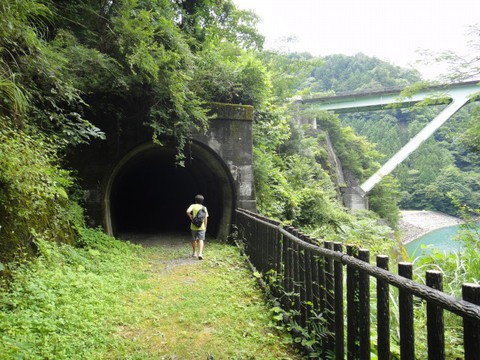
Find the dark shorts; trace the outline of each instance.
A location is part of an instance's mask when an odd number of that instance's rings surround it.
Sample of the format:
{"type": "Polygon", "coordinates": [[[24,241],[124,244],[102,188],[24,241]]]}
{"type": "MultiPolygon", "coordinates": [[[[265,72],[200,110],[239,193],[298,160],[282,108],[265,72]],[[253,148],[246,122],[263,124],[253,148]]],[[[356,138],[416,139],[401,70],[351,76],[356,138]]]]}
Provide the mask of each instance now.
{"type": "Polygon", "coordinates": [[[192,237],[192,239],[196,241],[199,240],[205,240],[206,231],[204,230],[196,231],[198,230],[193,230],[191,231],[192,237]]]}

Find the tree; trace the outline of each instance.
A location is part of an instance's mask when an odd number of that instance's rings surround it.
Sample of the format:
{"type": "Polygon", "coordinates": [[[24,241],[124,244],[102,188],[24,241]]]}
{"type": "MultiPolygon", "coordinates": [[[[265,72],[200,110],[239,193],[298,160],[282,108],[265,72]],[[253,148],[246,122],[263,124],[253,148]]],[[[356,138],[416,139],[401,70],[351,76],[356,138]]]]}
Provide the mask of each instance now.
{"type": "Polygon", "coordinates": [[[257,104],[262,103],[269,86],[268,78],[260,64],[242,50],[260,48],[264,40],[253,27],[258,20],[252,12],[238,10],[230,0],[183,1],[153,0],[78,1],[68,0],[21,0],[10,2],[3,0],[0,4],[0,94],[3,94],[0,105],[4,115],[21,126],[26,122],[70,145],[87,142],[90,138],[104,136],[99,128],[136,113],[139,120],[150,125],[156,140],[173,139],[180,150],[187,141],[190,128],[203,129],[208,124],[206,101],[224,101],[233,88],[217,89],[209,93],[199,91],[208,88],[201,64],[207,64],[216,48],[228,43],[236,50],[232,53],[221,51],[210,71],[228,63],[234,58],[234,53],[239,54],[242,60],[230,67],[224,66],[221,79],[234,78],[234,89],[242,88],[240,93],[228,101],[257,104]]]}
{"type": "Polygon", "coordinates": [[[438,77],[438,81],[443,83],[458,82],[475,79],[480,75],[480,58],[479,54],[480,48],[480,25],[475,25],[469,26],[469,39],[466,44],[468,49],[470,49],[469,54],[458,54],[452,51],[447,51],[437,52],[425,51],[421,54],[423,59],[420,61],[426,65],[437,64],[445,65],[446,71],[438,77]]]}
{"type": "Polygon", "coordinates": [[[191,43],[191,47],[201,50],[213,43],[218,44],[224,41],[230,44],[238,46],[245,49],[261,49],[263,45],[264,39],[256,30],[259,19],[257,15],[251,11],[239,10],[232,1],[226,0],[173,0],[176,5],[179,25],[183,32],[187,34],[196,41],[191,43]]]}
{"type": "MultiPolygon", "coordinates": [[[[469,26],[470,32],[470,38],[467,45],[470,50],[471,55],[463,55],[457,54],[452,51],[447,51],[438,53],[424,52],[422,61],[426,64],[438,63],[446,65],[447,71],[440,76],[438,80],[445,83],[465,81],[478,79],[480,75],[480,58],[479,54],[480,48],[480,25],[469,26]]],[[[477,122],[480,116],[480,111],[477,106],[471,113],[471,120],[466,130],[462,135],[462,140],[465,145],[469,147],[472,151],[479,152],[480,127],[477,122]]],[[[477,98],[480,94],[480,89],[477,95],[477,98]]]]}
{"type": "Polygon", "coordinates": [[[0,1],[0,95],[0,114],[4,114],[4,120],[19,128],[26,128],[32,126],[57,137],[65,143],[76,144],[83,142],[93,136],[101,137],[102,133],[83,117],[83,108],[84,102],[79,91],[66,75],[65,68],[67,60],[62,54],[57,52],[56,46],[49,43],[50,35],[50,28],[55,15],[50,2],[43,2],[35,0],[20,0],[12,2],[6,1],[0,1]]]}
{"type": "Polygon", "coordinates": [[[221,102],[254,106],[257,110],[261,110],[269,101],[272,87],[270,80],[270,75],[265,67],[253,52],[246,52],[237,46],[230,43],[220,43],[214,47],[208,48],[197,53],[198,62],[196,71],[192,82],[194,90],[205,101],[221,102]]]}
{"type": "Polygon", "coordinates": [[[324,58],[324,65],[316,68],[311,75],[314,79],[309,85],[312,92],[324,92],[333,90],[335,93],[367,90],[379,90],[391,87],[403,87],[420,79],[420,75],[416,72],[411,70],[406,70],[387,63],[377,58],[367,56],[361,53],[354,56],[338,55],[331,55],[324,58]]]}
{"type": "Polygon", "coordinates": [[[263,51],[260,56],[264,64],[265,64],[271,75],[273,91],[273,96],[272,101],[277,104],[281,104],[296,96],[298,92],[309,93],[310,89],[305,83],[306,79],[309,79],[310,75],[315,68],[323,65],[323,59],[313,57],[308,53],[285,53],[270,51],[263,51]]]}

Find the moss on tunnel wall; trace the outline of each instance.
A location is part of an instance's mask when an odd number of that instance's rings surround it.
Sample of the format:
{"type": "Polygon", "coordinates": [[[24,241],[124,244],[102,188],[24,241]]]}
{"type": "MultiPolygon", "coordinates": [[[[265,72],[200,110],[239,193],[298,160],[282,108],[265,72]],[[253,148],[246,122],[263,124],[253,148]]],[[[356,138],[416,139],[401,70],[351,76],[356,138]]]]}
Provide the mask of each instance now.
{"type": "Polygon", "coordinates": [[[210,113],[215,115],[216,119],[223,120],[221,119],[236,120],[240,120],[253,121],[253,107],[246,105],[227,104],[219,103],[211,103],[210,106],[211,111],[210,113]]]}

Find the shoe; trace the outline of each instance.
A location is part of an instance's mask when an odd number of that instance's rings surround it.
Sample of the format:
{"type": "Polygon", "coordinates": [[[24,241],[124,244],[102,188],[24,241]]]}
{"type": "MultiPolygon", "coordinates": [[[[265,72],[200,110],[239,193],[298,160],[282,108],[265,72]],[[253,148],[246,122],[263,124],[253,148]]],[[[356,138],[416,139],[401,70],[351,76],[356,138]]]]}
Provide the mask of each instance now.
{"type": "Polygon", "coordinates": [[[192,257],[196,257],[198,256],[194,253],[193,252],[192,257]]]}
{"type": "Polygon", "coordinates": [[[198,257],[199,260],[203,260],[203,256],[201,253],[198,257]]]}

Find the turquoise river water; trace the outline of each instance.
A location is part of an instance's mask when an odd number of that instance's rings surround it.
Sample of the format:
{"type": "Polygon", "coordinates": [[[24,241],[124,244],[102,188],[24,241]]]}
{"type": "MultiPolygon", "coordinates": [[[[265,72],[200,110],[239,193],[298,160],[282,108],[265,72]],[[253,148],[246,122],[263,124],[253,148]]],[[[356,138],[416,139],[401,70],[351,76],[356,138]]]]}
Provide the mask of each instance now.
{"type": "Polygon", "coordinates": [[[461,242],[454,240],[454,237],[460,232],[460,225],[456,225],[439,229],[426,234],[423,236],[406,244],[405,247],[409,255],[415,257],[421,256],[423,253],[430,252],[434,248],[443,252],[458,251],[462,246],[461,242]]]}

